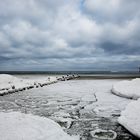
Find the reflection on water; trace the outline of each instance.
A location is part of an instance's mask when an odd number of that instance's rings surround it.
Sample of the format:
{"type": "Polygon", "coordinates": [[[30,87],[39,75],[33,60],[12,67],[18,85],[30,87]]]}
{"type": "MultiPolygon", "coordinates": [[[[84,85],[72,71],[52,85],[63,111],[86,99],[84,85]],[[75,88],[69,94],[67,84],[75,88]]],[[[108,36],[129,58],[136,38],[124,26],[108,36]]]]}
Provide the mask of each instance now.
{"type": "MultiPolygon", "coordinates": [[[[20,111],[26,113],[30,113],[41,116],[47,117],[52,119],[59,123],[64,129],[68,133],[71,135],[80,135],[81,140],[97,140],[103,137],[110,138],[112,133],[104,133],[105,136],[99,136],[98,138],[93,136],[93,132],[97,130],[102,130],[102,132],[106,132],[107,129],[109,132],[113,132],[112,137],[114,136],[113,134],[117,134],[116,140],[129,140],[135,138],[131,135],[122,127],[117,123],[117,118],[119,117],[120,113],[130,101],[130,100],[122,98],[116,96],[111,94],[110,91],[112,84],[120,80],[111,79],[113,80],[75,80],[57,83],[56,84],[37,89],[34,89],[0,97],[0,111],[20,111]],[[96,94],[96,99],[95,97],[96,94]],[[83,99],[84,96],[84,101],[83,99]],[[89,99],[90,96],[90,101],[89,99]]],[[[101,132],[97,135],[104,135],[101,132]]]]}

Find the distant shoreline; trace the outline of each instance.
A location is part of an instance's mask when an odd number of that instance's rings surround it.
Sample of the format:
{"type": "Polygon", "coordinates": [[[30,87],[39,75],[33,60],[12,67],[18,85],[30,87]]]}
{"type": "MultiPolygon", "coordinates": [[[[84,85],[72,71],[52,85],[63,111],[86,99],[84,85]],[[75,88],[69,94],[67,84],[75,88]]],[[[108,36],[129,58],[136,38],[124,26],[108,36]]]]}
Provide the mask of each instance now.
{"type": "Polygon", "coordinates": [[[114,71],[116,72],[112,71],[0,71],[0,74],[51,74],[56,75],[54,74],[58,75],[61,74],[59,75],[66,74],[74,74],[89,75],[98,75],[96,74],[101,75],[99,74],[103,75],[105,74],[108,75],[125,75],[123,74],[132,75],[140,75],[140,72],[136,71],[114,71]]]}
{"type": "Polygon", "coordinates": [[[140,74],[94,74],[92,75],[80,75],[80,79],[129,79],[136,78],[140,78],[140,74]]]}
{"type": "Polygon", "coordinates": [[[127,71],[119,72],[102,71],[0,71],[0,74],[4,74],[19,75],[28,75],[37,76],[42,75],[42,76],[44,75],[51,76],[68,75],[75,74],[75,75],[77,74],[81,77],[77,79],[126,79],[131,78],[129,79],[134,78],[140,78],[140,73],[138,72],[127,71]]]}

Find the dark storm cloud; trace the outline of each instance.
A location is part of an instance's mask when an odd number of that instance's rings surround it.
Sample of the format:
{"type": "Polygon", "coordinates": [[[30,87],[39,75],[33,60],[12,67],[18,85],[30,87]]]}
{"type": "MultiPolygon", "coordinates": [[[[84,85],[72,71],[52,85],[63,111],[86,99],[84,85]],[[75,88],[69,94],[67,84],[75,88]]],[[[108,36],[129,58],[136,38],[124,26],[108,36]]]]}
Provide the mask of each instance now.
{"type": "Polygon", "coordinates": [[[139,10],[140,0],[116,0],[118,1],[110,0],[90,0],[58,0],[19,0],[5,0],[0,2],[0,61],[1,63],[0,70],[30,70],[34,69],[39,70],[87,70],[102,69],[100,70],[117,69],[119,68],[132,70],[139,65],[140,44],[139,39],[140,41],[140,8],[139,10]]]}

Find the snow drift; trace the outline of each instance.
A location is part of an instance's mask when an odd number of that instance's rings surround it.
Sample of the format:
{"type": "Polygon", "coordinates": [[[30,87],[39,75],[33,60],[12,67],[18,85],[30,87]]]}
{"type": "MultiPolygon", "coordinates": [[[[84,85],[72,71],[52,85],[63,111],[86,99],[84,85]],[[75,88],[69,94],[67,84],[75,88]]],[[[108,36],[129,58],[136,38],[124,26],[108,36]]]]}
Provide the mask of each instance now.
{"type": "Polygon", "coordinates": [[[113,85],[112,90],[113,93],[119,96],[132,99],[136,99],[140,98],[140,78],[135,78],[137,79],[134,79],[130,81],[127,81],[129,80],[119,82],[113,85]]]}
{"type": "Polygon", "coordinates": [[[64,132],[60,126],[58,124],[51,120],[43,117],[35,116],[34,116],[30,114],[24,114],[17,112],[13,112],[7,113],[1,112],[0,115],[0,139],[3,140],[42,140],[77,140],[79,139],[78,136],[70,136],[64,132]]]}

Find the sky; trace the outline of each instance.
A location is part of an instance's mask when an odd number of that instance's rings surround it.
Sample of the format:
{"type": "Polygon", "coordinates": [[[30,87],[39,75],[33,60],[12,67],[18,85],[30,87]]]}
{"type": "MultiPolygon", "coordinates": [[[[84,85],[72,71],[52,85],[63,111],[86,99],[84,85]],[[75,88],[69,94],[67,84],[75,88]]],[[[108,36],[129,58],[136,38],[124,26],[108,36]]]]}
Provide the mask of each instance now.
{"type": "Polygon", "coordinates": [[[39,71],[49,71],[66,70],[73,71],[78,70],[85,71],[107,70],[116,71],[120,70],[123,71],[127,70],[132,71],[136,71],[140,65],[140,0],[0,0],[0,71],[39,71]]]}

